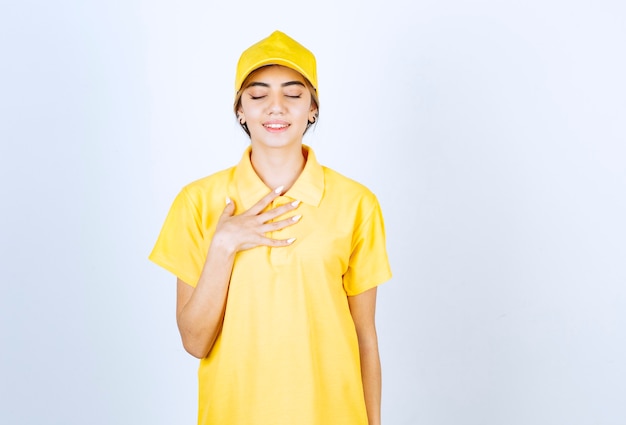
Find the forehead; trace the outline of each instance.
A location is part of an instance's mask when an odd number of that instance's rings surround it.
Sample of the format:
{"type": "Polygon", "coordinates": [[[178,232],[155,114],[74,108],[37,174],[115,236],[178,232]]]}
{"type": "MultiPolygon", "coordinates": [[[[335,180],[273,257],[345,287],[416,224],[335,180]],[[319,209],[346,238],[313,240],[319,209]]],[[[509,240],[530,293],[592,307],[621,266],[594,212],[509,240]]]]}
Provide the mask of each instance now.
{"type": "Polygon", "coordinates": [[[258,69],[251,73],[248,79],[248,83],[257,82],[268,82],[274,80],[283,82],[286,81],[297,81],[305,83],[305,79],[299,72],[287,67],[279,65],[269,65],[258,69]]]}

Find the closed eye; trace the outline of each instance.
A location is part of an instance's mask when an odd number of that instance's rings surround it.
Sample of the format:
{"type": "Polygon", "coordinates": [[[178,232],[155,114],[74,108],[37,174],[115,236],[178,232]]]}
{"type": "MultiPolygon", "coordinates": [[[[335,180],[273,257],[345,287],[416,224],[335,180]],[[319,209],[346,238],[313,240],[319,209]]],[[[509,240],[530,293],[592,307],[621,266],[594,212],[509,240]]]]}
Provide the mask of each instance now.
{"type": "Polygon", "coordinates": [[[259,96],[254,96],[250,95],[250,97],[252,100],[256,100],[261,99],[267,96],[263,95],[259,96]]]}

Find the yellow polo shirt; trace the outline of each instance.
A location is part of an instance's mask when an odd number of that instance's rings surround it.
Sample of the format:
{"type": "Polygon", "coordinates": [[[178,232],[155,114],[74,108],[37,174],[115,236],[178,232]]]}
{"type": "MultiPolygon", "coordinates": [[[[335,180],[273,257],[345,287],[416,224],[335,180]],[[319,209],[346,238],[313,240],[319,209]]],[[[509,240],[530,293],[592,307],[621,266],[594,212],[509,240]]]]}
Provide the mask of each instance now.
{"type": "MultiPolygon", "coordinates": [[[[291,246],[278,248],[259,247],[237,253],[233,269],[222,331],[208,356],[201,360],[199,370],[199,425],[368,425],[362,386],[357,338],[347,299],[382,283],[391,277],[386,251],[383,221],[379,205],[374,195],[362,185],[320,165],[311,149],[304,146],[307,159],[303,172],[287,193],[274,201],[274,206],[297,200],[303,201],[296,212],[303,217],[297,224],[270,234],[274,238],[298,238],[291,246]]],[[[187,185],[175,199],[156,244],[149,258],[194,287],[200,276],[214,229],[228,195],[236,204],[236,215],[246,210],[270,191],[252,169],[249,147],[238,165],[187,185]]]]}

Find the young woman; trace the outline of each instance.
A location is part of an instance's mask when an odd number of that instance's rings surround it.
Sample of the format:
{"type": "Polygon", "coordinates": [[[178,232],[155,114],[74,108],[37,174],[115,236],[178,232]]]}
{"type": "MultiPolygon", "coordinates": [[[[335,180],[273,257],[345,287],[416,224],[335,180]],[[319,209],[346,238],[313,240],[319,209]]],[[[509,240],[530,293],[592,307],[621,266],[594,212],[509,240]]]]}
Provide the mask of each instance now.
{"type": "Polygon", "coordinates": [[[319,164],[312,150],[302,143],[303,135],[318,116],[316,63],[313,54],[288,36],[278,31],[247,49],[240,58],[236,79],[235,114],[252,141],[238,165],[187,185],[176,198],[149,259],[177,275],[177,321],[185,350],[201,360],[199,371],[199,425],[372,425],[380,423],[381,376],[375,321],[376,286],[390,278],[381,211],[374,195],[363,186],[319,164]]]}

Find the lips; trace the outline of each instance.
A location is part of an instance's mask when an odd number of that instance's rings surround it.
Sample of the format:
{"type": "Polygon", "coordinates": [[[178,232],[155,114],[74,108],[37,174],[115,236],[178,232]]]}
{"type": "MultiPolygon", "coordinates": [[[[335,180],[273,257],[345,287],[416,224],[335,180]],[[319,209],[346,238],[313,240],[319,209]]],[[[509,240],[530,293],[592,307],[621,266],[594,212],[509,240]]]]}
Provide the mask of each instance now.
{"type": "Polygon", "coordinates": [[[288,128],[290,124],[289,123],[284,121],[272,120],[273,121],[268,121],[263,123],[264,128],[271,132],[278,132],[284,130],[288,128]]]}

